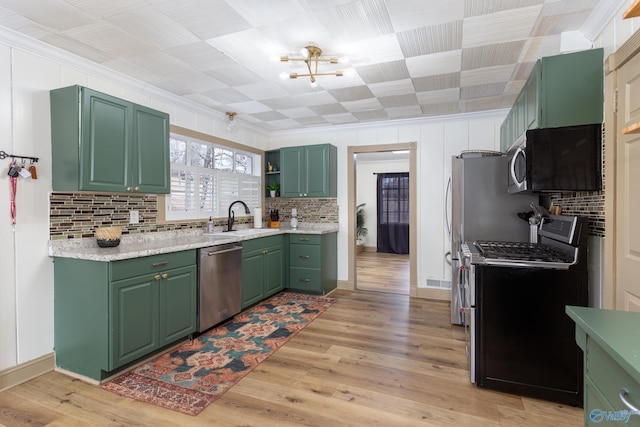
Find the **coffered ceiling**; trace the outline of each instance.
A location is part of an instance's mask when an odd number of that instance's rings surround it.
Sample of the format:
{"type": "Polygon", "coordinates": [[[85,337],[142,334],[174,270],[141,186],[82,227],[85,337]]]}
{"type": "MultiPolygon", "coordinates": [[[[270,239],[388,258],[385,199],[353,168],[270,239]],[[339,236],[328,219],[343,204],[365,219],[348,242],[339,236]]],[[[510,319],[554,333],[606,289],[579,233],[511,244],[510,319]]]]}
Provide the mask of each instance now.
{"type": "Polygon", "coordinates": [[[561,53],[561,34],[567,32],[588,45],[619,0],[0,0],[0,26],[22,33],[219,112],[236,111],[236,121],[271,131],[417,118],[510,108],[537,58],[561,53]],[[318,87],[310,87],[309,78],[281,79],[281,73],[307,72],[302,62],[279,62],[280,55],[299,56],[299,50],[310,43],[319,46],[326,55],[349,60],[343,64],[320,64],[320,71],[345,70],[345,76],[318,76],[318,87]]]}

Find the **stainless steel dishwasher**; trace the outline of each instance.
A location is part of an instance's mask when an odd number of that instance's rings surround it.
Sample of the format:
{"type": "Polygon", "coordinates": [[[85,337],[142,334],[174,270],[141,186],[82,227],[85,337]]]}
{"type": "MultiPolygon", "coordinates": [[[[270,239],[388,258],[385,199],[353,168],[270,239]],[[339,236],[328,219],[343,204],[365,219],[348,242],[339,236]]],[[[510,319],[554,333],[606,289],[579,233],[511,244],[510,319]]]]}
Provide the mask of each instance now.
{"type": "Polygon", "coordinates": [[[201,332],[233,316],[241,311],[241,262],[242,246],[240,242],[199,249],[198,266],[198,300],[197,331],[201,332]]]}

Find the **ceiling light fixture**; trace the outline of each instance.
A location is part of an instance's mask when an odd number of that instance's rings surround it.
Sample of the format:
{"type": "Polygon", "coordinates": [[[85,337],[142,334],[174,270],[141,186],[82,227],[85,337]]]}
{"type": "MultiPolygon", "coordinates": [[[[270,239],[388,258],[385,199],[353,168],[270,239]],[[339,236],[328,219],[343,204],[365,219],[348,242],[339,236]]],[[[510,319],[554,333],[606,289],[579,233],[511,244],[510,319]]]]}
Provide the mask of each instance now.
{"type": "Polygon", "coordinates": [[[226,128],[228,132],[232,132],[236,130],[237,128],[234,121],[234,117],[238,114],[235,112],[225,112],[228,117],[228,122],[226,128]]]}
{"type": "Polygon", "coordinates": [[[343,76],[344,74],[343,70],[338,70],[330,72],[318,72],[318,66],[320,62],[324,62],[332,64],[337,64],[339,59],[334,57],[328,58],[322,58],[322,49],[316,46],[310,45],[301,50],[303,57],[299,58],[294,58],[286,56],[281,56],[281,62],[298,61],[306,62],[308,73],[289,73],[289,79],[295,79],[299,77],[310,77],[311,86],[315,87],[317,85],[316,76],[332,75],[339,76],[343,76]]]}

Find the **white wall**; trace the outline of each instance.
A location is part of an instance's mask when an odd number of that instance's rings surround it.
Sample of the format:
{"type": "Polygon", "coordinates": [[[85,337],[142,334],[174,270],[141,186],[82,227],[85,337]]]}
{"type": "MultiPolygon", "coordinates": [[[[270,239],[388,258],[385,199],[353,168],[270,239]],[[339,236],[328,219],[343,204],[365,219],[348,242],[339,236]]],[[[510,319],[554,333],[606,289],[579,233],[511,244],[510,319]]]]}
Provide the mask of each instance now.
{"type": "Polygon", "coordinates": [[[340,230],[338,234],[338,280],[348,280],[347,247],[347,147],[352,146],[417,142],[417,231],[418,287],[426,287],[427,279],[450,280],[450,271],[443,257],[450,247],[444,224],[445,189],[451,165],[451,157],[463,150],[474,149],[499,150],[499,129],[507,111],[494,111],[486,113],[471,114],[463,116],[428,118],[417,121],[379,123],[366,126],[349,127],[325,131],[318,129],[308,131],[274,133],[271,137],[270,148],[311,144],[328,143],[336,145],[338,149],[338,203],[340,207],[340,230]]]}
{"type": "Polygon", "coordinates": [[[362,239],[367,247],[377,247],[377,178],[376,173],[405,172],[409,172],[409,160],[397,161],[390,160],[386,161],[375,160],[373,161],[364,161],[357,158],[356,165],[356,205],[365,203],[364,209],[365,225],[368,231],[367,236],[362,239]]]}
{"type": "Polygon", "coordinates": [[[262,149],[266,149],[267,139],[265,134],[245,129],[232,135],[228,134],[224,115],[205,111],[195,106],[191,108],[183,101],[157,90],[151,91],[143,85],[88,64],[83,68],[82,61],[72,58],[66,61],[56,54],[34,53],[29,49],[11,44],[0,35],[0,150],[11,154],[38,157],[37,180],[19,180],[16,199],[17,211],[17,223],[14,230],[11,224],[9,210],[9,187],[6,169],[11,159],[0,160],[0,271],[2,275],[0,282],[0,371],[50,353],[53,349],[53,263],[48,254],[49,225],[48,220],[48,198],[52,190],[49,91],[55,88],[78,84],[169,113],[173,124],[231,140],[262,149]]]}

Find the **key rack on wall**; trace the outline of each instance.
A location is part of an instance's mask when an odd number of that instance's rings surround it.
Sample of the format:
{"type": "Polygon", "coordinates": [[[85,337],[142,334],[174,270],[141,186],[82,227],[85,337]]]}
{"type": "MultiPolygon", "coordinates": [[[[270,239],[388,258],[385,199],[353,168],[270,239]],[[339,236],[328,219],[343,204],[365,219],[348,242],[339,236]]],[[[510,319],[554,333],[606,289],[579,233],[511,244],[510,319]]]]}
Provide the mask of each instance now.
{"type": "Polygon", "coordinates": [[[37,157],[25,156],[10,154],[9,154],[4,151],[0,151],[0,160],[4,159],[9,157],[15,159],[29,160],[33,163],[38,162],[38,158],[37,157]]]}

